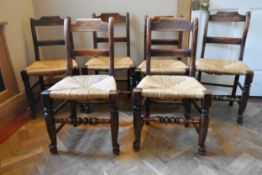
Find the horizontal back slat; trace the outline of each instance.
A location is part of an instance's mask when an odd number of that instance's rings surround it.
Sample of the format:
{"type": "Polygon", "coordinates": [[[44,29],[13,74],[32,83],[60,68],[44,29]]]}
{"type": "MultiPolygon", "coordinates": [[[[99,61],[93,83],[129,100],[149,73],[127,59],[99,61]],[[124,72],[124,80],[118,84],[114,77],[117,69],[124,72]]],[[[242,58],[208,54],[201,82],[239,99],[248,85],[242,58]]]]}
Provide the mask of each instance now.
{"type": "Polygon", "coordinates": [[[41,19],[35,19],[31,18],[30,20],[31,20],[32,25],[37,26],[56,26],[63,25],[64,19],[63,19],[58,16],[45,16],[43,17],[39,18],[41,19]]]}
{"type": "Polygon", "coordinates": [[[64,45],[65,43],[65,41],[63,40],[39,40],[41,41],[37,41],[38,46],[45,46],[60,45],[64,45]]]}
{"type": "Polygon", "coordinates": [[[118,13],[103,13],[98,16],[95,14],[93,14],[93,17],[96,18],[101,18],[102,21],[107,22],[108,22],[109,18],[112,17],[114,18],[114,22],[115,24],[120,23],[125,23],[127,21],[126,16],[123,16],[118,13]]]}
{"type": "Polygon", "coordinates": [[[179,43],[178,39],[172,39],[174,40],[170,39],[152,39],[151,42],[152,45],[178,45],[179,43]]]}
{"type": "Polygon", "coordinates": [[[240,45],[242,43],[242,39],[241,38],[237,38],[221,37],[206,37],[206,43],[210,43],[223,44],[236,44],[240,45]]]}
{"type": "Polygon", "coordinates": [[[90,19],[84,18],[86,19],[77,19],[76,23],[70,25],[70,31],[73,32],[104,32],[108,31],[108,23],[104,22],[99,19],[90,19]]]}
{"type": "Polygon", "coordinates": [[[160,49],[151,49],[150,57],[151,56],[168,56],[183,57],[190,57],[192,52],[191,53],[191,49],[168,49],[164,50],[160,49]]]}
{"type": "MultiPolygon", "coordinates": [[[[126,37],[115,37],[114,40],[114,42],[127,42],[128,41],[126,37]]],[[[102,37],[98,38],[97,36],[97,42],[108,42],[109,40],[109,39],[105,37],[102,37]]]]}
{"type": "Polygon", "coordinates": [[[157,21],[152,21],[151,26],[151,30],[154,31],[191,31],[193,28],[193,24],[186,21],[182,19],[166,18],[161,18],[157,21]]]}
{"type": "Polygon", "coordinates": [[[238,22],[245,21],[246,17],[245,15],[241,15],[237,12],[217,12],[216,14],[212,15],[209,16],[209,21],[216,21],[231,22],[238,22]]]}
{"type": "Polygon", "coordinates": [[[109,49],[98,49],[100,50],[94,49],[74,49],[73,52],[74,56],[109,56],[109,49]]]}

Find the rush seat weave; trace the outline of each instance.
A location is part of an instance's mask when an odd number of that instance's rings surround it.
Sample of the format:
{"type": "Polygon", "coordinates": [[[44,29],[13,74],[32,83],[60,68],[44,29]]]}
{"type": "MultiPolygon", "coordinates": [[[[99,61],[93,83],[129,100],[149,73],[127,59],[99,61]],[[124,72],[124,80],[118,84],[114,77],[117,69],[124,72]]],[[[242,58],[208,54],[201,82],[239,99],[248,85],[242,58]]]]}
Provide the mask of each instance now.
{"type": "MultiPolygon", "coordinates": [[[[150,61],[151,71],[154,74],[168,74],[172,73],[181,74],[185,74],[188,68],[188,66],[184,63],[182,61],[171,59],[153,59],[150,61]]],[[[146,60],[145,60],[137,67],[140,69],[142,73],[146,73],[146,60]]]]}
{"type": "Polygon", "coordinates": [[[91,100],[108,99],[110,90],[116,90],[116,84],[115,80],[113,76],[105,75],[89,75],[87,76],[81,75],[79,76],[69,76],[60,81],[47,90],[51,91],[50,92],[50,97],[53,98],[58,99],[79,100],[91,100]]]}
{"type": "Polygon", "coordinates": [[[183,76],[158,75],[153,75],[151,76],[147,76],[138,84],[137,88],[141,88],[142,90],[142,96],[156,99],[165,100],[173,100],[189,98],[194,99],[202,99],[204,96],[207,89],[195,79],[193,77],[183,76]]]}
{"type": "Polygon", "coordinates": [[[248,71],[249,69],[247,65],[241,61],[222,60],[210,59],[199,59],[196,64],[197,69],[203,72],[214,74],[218,74],[239,75],[245,75],[248,71]]]}
{"type": "MultiPolygon", "coordinates": [[[[88,61],[85,65],[88,66],[88,69],[93,69],[108,70],[110,65],[110,59],[107,57],[96,57],[98,58],[93,58],[88,61]]],[[[129,57],[115,57],[114,60],[114,68],[117,69],[128,69],[132,67],[133,67],[133,62],[131,58],[129,57]]]]}
{"type": "MultiPolygon", "coordinates": [[[[54,60],[46,60],[36,61],[31,64],[31,65],[26,68],[26,70],[29,75],[33,75],[37,76],[39,75],[46,76],[50,76],[65,73],[67,69],[67,60],[65,59],[56,59],[54,60]]],[[[73,62],[73,66],[76,67],[77,65],[77,64],[74,60],[73,62]]]]}

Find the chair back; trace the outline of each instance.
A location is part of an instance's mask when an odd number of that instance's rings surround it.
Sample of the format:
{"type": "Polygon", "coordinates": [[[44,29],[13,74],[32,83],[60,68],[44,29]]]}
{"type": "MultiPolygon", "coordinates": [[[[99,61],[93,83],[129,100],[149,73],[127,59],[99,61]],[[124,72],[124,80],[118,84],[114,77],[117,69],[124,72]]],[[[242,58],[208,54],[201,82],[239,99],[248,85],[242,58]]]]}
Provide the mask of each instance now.
{"type": "MultiPolygon", "coordinates": [[[[126,15],[121,15],[118,13],[102,13],[99,15],[93,13],[92,17],[95,18],[99,18],[104,22],[108,22],[110,17],[112,17],[114,20],[114,24],[124,24],[125,26],[125,36],[118,37],[120,36],[114,36],[114,42],[117,43],[126,43],[126,54],[129,58],[130,56],[130,27],[129,14],[127,11],[126,15]]],[[[94,48],[96,48],[98,47],[98,43],[108,43],[108,37],[106,37],[98,36],[97,32],[93,32],[93,38],[94,48]]],[[[116,25],[113,26],[116,27],[116,25]]]]}
{"type": "Polygon", "coordinates": [[[37,34],[37,28],[40,27],[44,27],[59,26],[63,26],[64,20],[58,16],[44,16],[39,19],[36,19],[30,18],[30,23],[32,36],[33,40],[35,55],[35,60],[38,61],[40,60],[40,56],[39,51],[40,53],[40,47],[45,46],[66,45],[64,39],[54,40],[40,40],[37,34]]]}
{"type": "MultiPolygon", "coordinates": [[[[176,39],[152,39],[152,40],[151,44],[154,45],[164,45],[177,46],[178,48],[182,48],[183,34],[184,33],[180,32],[178,34],[178,38],[176,39]]],[[[148,16],[146,15],[144,18],[144,60],[146,60],[146,36],[147,24],[147,20],[148,16]]],[[[153,20],[157,21],[162,18],[176,18],[173,16],[156,16],[151,20],[155,21],[153,20]]]]}
{"type": "Polygon", "coordinates": [[[105,22],[100,19],[77,19],[77,21],[76,22],[72,24],[70,19],[68,16],[64,21],[64,33],[66,42],[67,54],[67,60],[68,58],[67,67],[67,73],[68,75],[72,75],[72,70],[73,64],[72,60],[78,57],[91,56],[89,57],[100,56],[106,56],[110,58],[110,62],[109,73],[110,75],[114,75],[114,38],[113,23],[113,19],[111,16],[108,21],[109,22],[105,22]],[[106,33],[107,37],[108,35],[109,48],[103,49],[94,48],[90,49],[80,49],[74,48],[72,43],[73,43],[72,33],[76,33],[79,32],[101,32],[106,33]]]}
{"type": "Polygon", "coordinates": [[[246,15],[242,15],[237,12],[216,12],[218,13],[211,15],[210,13],[208,16],[208,20],[206,21],[204,33],[202,49],[201,56],[202,59],[204,57],[205,53],[206,44],[210,43],[215,44],[223,44],[240,45],[240,49],[239,60],[242,61],[243,59],[244,51],[246,40],[247,35],[249,28],[250,22],[250,18],[251,14],[248,10],[248,12],[246,12],[246,15]],[[231,37],[221,37],[207,36],[208,30],[208,26],[209,22],[215,22],[224,23],[233,22],[240,23],[244,23],[244,27],[243,31],[242,36],[241,38],[231,37]]]}
{"type": "Polygon", "coordinates": [[[173,18],[169,17],[167,18],[161,17],[153,18],[153,19],[148,17],[147,19],[146,36],[146,74],[150,74],[150,63],[151,57],[156,57],[154,56],[163,57],[173,57],[177,58],[182,57],[189,57],[189,74],[192,76],[196,75],[195,74],[195,68],[196,50],[198,31],[198,19],[196,18],[192,21],[194,22],[189,22],[184,19],[180,18],[173,18]],[[177,40],[153,40],[152,37],[152,32],[175,32],[179,34],[179,39],[177,40]],[[184,32],[188,32],[192,33],[192,38],[191,47],[189,48],[182,48],[182,36],[184,32]],[[156,43],[160,45],[178,45],[178,47],[176,48],[168,49],[152,48],[152,45],[156,43]]]}

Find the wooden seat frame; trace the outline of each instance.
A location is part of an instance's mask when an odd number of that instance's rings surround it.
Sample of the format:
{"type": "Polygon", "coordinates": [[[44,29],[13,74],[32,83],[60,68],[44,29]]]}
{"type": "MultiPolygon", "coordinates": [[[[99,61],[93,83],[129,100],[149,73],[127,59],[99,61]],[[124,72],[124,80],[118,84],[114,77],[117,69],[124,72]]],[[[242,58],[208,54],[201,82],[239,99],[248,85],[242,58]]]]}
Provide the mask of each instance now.
{"type": "MultiPolygon", "coordinates": [[[[237,12],[218,12],[215,14],[209,14],[205,26],[203,41],[201,56],[202,59],[205,55],[206,45],[210,43],[215,44],[240,45],[240,52],[238,60],[243,62],[244,50],[246,42],[246,38],[248,33],[250,21],[250,16],[251,16],[250,12],[246,12],[246,15],[241,15],[237,12]],[[244,27],[242,37],[240,38],[207,36],[208,30],[208,26],[209,22],[224,23],[232,22],[239,23],[244,23],[244,27]]],[[[213,86],[229,88],[232,88],[232,94],[227,96],[223,95],[214,95],[213,98],[214,100],[223,101],[228,101],[231,107],[235,101],[239,104],[237,123],[242,124],[243,122],[243,112],[245,111],[248,101],[250,88],[253,80],[254,72],[249,69],[245,76],[244,85],[239,82],[240,75],[233,75],[235,76],[233,85],[224,84],[210,83],[202,81],[202,84],[213,86]],[[241,96],[236,95],[237,90],[238,86],[242,92],[241,96]]],[[[198,80],[201,81],[202,71],[198,70],[198,80]]],[[[220,74],[209,72],[204,72],[208,74],[227,75],[222,73],[220,74]]]]}
{"type": "MultiPolygon", "coordinates": [[[[96,20],[91,19],[83,20],[77,20],[77,23],[71,24],[70,18],[65,18],[64,24],[67,52],[67,76],[73,76],[72,60],[80,56],[108,56],[110,59],[110,64],[109,75],[112,76],[114,75],[114,49],[113,18],[109,18],[108,22],[104,22],[98,19],[96,20]],[[72,44],[73,42],[72,33],[83,32],[94,32],[94,31],[107,33],[109,40],[109,49],[78,49],[74,48],[72,44]]],[[[44,108],[44,112],[46,123],[47,129],[51,143],[49,146],[50,151],[53,155],[57,153],[57,145],[56,134],[65,124],[69,124],[75,127],[81,124],[90,125],[104,124],[109,123],[111,126],[111,131],[113,151],[114,154],[119,154],[118,133],[119,124],[119,120],[117,102],[117,97],[118,95],[116,90],[111,90],[109,93],[109,100],[100,100],[98,99],[95,101],[98,104],[102,104],[109,103],[110,109],[110,119],[102,119],[94,117],[89,117],[81,118],[77,117],[77,109],[76,111],[77,100],[73,99],[69,100],[71,107],[71,113],[69,118],[63,119],[56,119],[55,115],[66,103],[57,107],[55,110],[53,107],[53,100],[50,96],[50,90],[45,90],[47,91],[42,92],[42,96],[44,108]],[[60,123],[60,126],[56,128],[56,123],[60,123]]],[[[92,102],[94,103],[93,99],[92,102]]]]}
{"type": "MultiPolygon", "coordinates": [[[[64,19],[63,19],[58,16],[44,16],[39,19],[35,19],[31,18],[30,20],[32,36],[33,40],[35,57],[35,61],[40,61],[40,47],[49,46],[65,45],[65,41],[63,39],[57,40],[40,40],[37,36],[37,27],[44,27],[59,26],[63,26],[64,19]]],[[[46,85],[44,81],[44,77],[42,75],[38,76],[38,81],[32,85],[30,83],[30,76],[27,72],[27,70],[22,70],[21,72],[21,76],[24,84],[25,90],[26,95],[31,118],[37,118],[36,107],[38,100],[39,102],[40,96],[36,98],[33,92],[33,91],[36,87],[40,86],[40,90],[42,91],[46,89],[46,85]]]]}
{"type": "MultiPolygon", "coordinates": [[[[152,20],[151,18],[147,18],[146,43],[146,58],[147,62],[146,73],[148,75],[152,75],[150,69],[150,62],[151,56],[165,56],[190,57],[189,76],[195,77],[195,62],[196,50],[198,27],[198,19],[196,18],[193,23],[189,22],[185,20],[172,18],[160,18],[157,20],[152,20]],[[186,48],[168,49],[163,50],[155,49],[151,49],[152,40],[151,39],[151,35],[152,31],[164,31],[187,32],[192,32],[192,38],[191,49],[186,48]]],[[[206,154],[205,141],[207,134],[209,120],[208,111],[211,105],[211,101],[212,95],[207,91],[205,91],[205,95],[201,101],[201,107],[198,106],[194,99],[182,99],[184,107],[184,116],[180,117],[172,117],[160,116],[150,117],[149,103],[169,103],[173,104],[177,101],[162,101],[146,97],[143,97],[141,88],[135,88],[133,91],[133,104],[134,126],[135,140],[133,144],[134,151],[140,151],[141,131],[144,124],[145,123],[149,124],[149,122],[158,122],[168,124],[182,124],[186,126],[192,125],[195,127],[199,137],[198,141],[199,143],[199,153],[203,155],[206,154]],[[200,114],[200,118],[191,118],[191,103],[194,103],[196,107],[200,114]],[[142,111],[143,107],[145,110],[144,115],[142,115],[142,111]]]]}

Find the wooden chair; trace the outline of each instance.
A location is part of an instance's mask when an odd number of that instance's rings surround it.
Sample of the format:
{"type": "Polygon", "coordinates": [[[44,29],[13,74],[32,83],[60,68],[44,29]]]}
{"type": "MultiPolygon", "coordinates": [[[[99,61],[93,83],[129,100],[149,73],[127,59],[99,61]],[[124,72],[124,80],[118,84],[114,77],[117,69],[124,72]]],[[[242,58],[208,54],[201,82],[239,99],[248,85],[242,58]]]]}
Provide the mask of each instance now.
{"type": "Polygon", "coordinates": [[[217,86],[221,87],[232,88],[232,94],[227,96],[223,95],[214,95],[215,100],[225,101],[229,101],[229,105],[232,106],[233,102],[237,102],[239,105],[238,115],[237,119],[237,123],[241,124],[243,121],[243,117],[242,115],[246,108],[248,100],[250,88],[253,78],[254,73],[249,69],[247,65],[243,63],[243,58],[246,39],[248,33],[250,20],[250,12],[247,12],[246,15],[241,15],[237,12],[217,12],[216,14],[208,16],[208,20],[206,23],[203,41],[202,53],[201,54],[201,59],[197,61],[196,66],[199,73],[198,76],[198,80],[201,81],[202,72],[207,74],[222,75],[231,75],[235,76],[233,85],[201,82],[206,85],[217,86]],[[240,45],[240,52],[238,60],[239,61],[213,59],[207,58],[205,56],[206,45],[211,43],[212,44],[223,44],[240,45]],[[208,22],[223,23],[227,23],[231,22],[240,23],[244,23],[244,28],[243,33],[241,38],[221,37],[209,36],[207,35],[208,31],[208,22]],[[239,79],[241,75],[245,76],[244,86],[240,84],[239,79]],[[240,97],[235,95],[238,87],[242,90],[242,94],[240,97]]]}
{"type": "MultiPolygon", "coordinates": [[[[26,94],[30,112],[32,118],[36,118],[37,115],[36,110],[36,106],[37,102],[40,98],[36,98],[33,91],[39,84],[41,92],[46,89],[46,85],[43,77],[52,77],[66,73],[66,59],[43,59],[45,58],[40,59],[40,48],[46,46],[50,46],[65,45],[65,41],[63,39],[55,40],[40,40],[37,34],[38,28],[45,28],[45,31],[47,27],[52,28],[50,27],[57,26],[63,26],[63,19],[57,16],[46,16],[39,19],[35,19],[31,18],[30,20],[32,36],[33,40],[35,55],[35,61],[28,67],[21,71],[21,76],[24,83],[25,89],[26,94]],[[32,76],[38,77],[39,81],[32,85],[31,86],[30,79],[31,75],[32,76]]],[[[76,66],[76,62],[73,62],[74,66],[76,66]]]]}
{"type": "Polygon", "coordinates": [[[65,18],[65,32],[67,52],[67,77],[60,81],[50,88],[42,93],[43,104],[47,130],[51,141],[49,148],[52,154],[57,154],[57,146],[56,133],[66,124],[70,124],[76,127],[81,124],[90,125],[104,124],[108,123],[111,124],[111,130],[113,151],[114,155],[119,153],[118,134],[119,121],[117,105],[117,89],[114,77],[114,53],[113,18],[109,18],[108,22],[104,22],[99,19],[79,19],[72,25],[69,18],[65,18]],[[83,75],[73,76],[73,60],[78,56],[82,57],[87,56],[107,56],[110,58],[109,75],[83,75]],[[78,49],[73,47],[72,33],[87,32],[96,32],[104,32],[109,37],[109,48],[105,49],[78,49]],[[78,118],[76,107],[78,101],[89,101],[98,103],[109,103],[110,107],[110,119],[104,119],[92,117],[78,118]],[[55,113],[60,109],[65,105],[61,105],[54,109],[53,106],[53,100],[68,100],[71,105],[71,113],[69,117],[64,119],[55,118],[55,113]],[[62,123],[57,129],[55,123],[62,123]]]}
{"type": "MultiPolygon", "coordinates": [[[[132,89],[134,82],[133,76],[134,72],[134,67],[132,59],[130,56],[130,30],[129,17],[129,13],[126,13],[126,15],[121,15],[118,13],[101,13],[100,15],[96,15],[94,12],[93,17],[94,18],[101,18],[102,21],[107,22],[111,16],[112,17],[114,18],[115,27],[119,25],[125,25],[125,30],[126,35],[124,36],[115,36],[114,39],[114,43],[126,43],[126,55],[128,56],[118,56],[114,58],[114,63],[116,71],[117,70],[127,70],[127,78],[128,92],[132,89]]],[[[89,60],[86,64],[88,70],[95,70],[96,74],[98,74],[100,70],[101,71],[108,71],[109,69],[109,58],[107,57],[97,57],[89,60]]],[[[99,43],[108,43],[108,38],[103,36],[99,36],[97,32],[93,32],[93,37],[94,47],[97,48],[99,43]]],[[[116,81],[120,81],[122,80],[118,80],[116,81]]]]}
{"type": "Polygon", "coordinates": [[[184,124],[185,126],[194,125],[199,136],[199,153],[203,155],[206,151],[204,143],[206,138],[208,127],[209,118],[208,113],[209,108],[211,105],[211,94],[194,78],[195,74],[195,61],[198,26],[198,20],[195,18],[193,24],[182,19],[168,18],[163,18],[156,21],[149,18],[147,19],[146,48],[146,75],[140,82],[137,87],[133,91],[133,101],[134,123],[135,140],[133,144],[134,150],[138,151],[140,148],[141,132],[144,122],[150,122],[154,121],[166,124],[184,124]],[[155,56],[189,57],[190,62],[189,69],[189,76],[181,75],[154,75],[151,70],[151,57],[155,56]],[[151,39],[151,32],[158,32],[168,31],[177,32],[188,32],[192,33],[192,38],[191,49],[187,48],[161,49],[151,48],[152,44],[151,39]],[[150,115],[147,104],[152,102],[163,103],[174,103],[177,101],[182,101],[184,106],[184,116],[180,117],[168,117],[160,116],[150,117],[150,115]],[[190,118],[191,108],[189,104],[192,102],[195,104],[196,108],[200,113],[200,118],[190,118]],[[201,101],[201,107],[198,106],[196,102],[193,101],[197,99],[201,101]],[[142,108],[146,108],[145,113],[142,117],[142,108]]]}
{"type": "MultiPolygon", "coordinates": [[[[168,75],[177,74],[188,74],[188,67],[182,62],[180,57],[177,57],[177,60],[170,58],[172,59],[166,59],[164,60],[160,58],[155,58],[151,60],[151,70],[152,74],[164,74],[168,75]]],[[[158,46],[163,46],[172,47],[176,46],[178,48],[182,48],[182,42],[183,36],[182,32],[177,32],[177,39],[175,38],[169,39],[151,38],[151,45],[158,46]]],[[[137,68],[135,73],[136,77],[136,84],[138,84],[141,79],[146,73],[146,41],[147,35],[146,37],[147,20],[148,16],[146,15],[144,19],[145,20],[144,24],[144,60],[141,62],[137,68]]],[[[151,20],[156,21],[157,21],[162,18],[176,18],[173,16],[156,16],[151,20]]],[[[182,19],[184,17],[178,17],[182,19]]]]}

